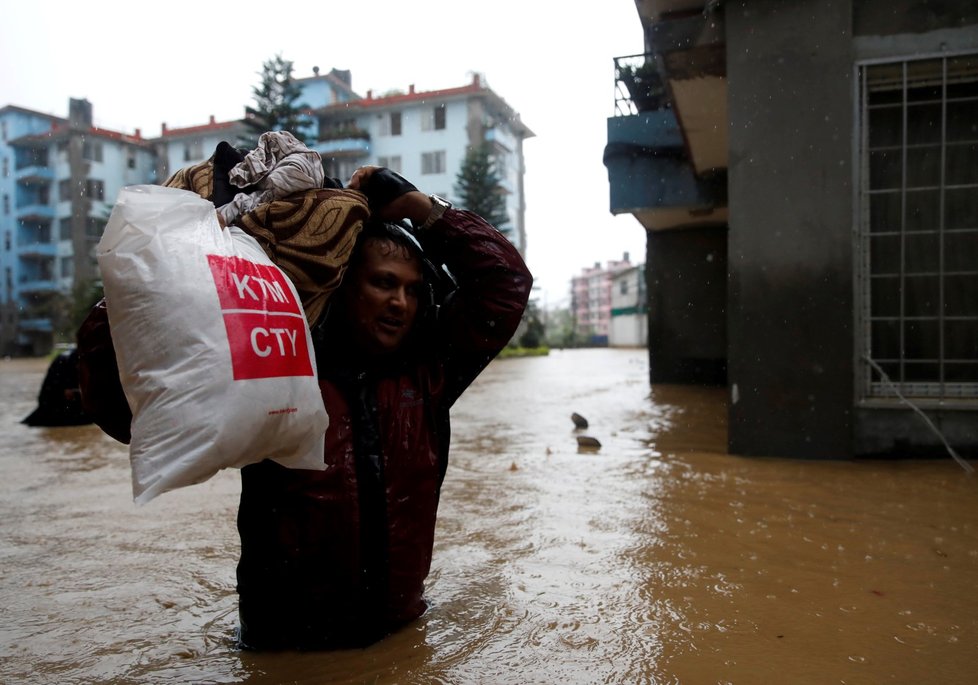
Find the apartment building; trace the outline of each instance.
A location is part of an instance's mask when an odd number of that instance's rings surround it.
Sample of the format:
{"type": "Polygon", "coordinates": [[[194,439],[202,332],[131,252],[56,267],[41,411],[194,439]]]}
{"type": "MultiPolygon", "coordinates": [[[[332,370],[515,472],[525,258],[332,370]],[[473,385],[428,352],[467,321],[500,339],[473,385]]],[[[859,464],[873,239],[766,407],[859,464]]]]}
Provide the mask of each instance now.
{"type": "Polygon", "coordinates": [[[608,260],[603,268],[599,261],[592,266],[583,268],[580,274],[571,278],[571,307],[574,318],[576,336],[587,344],[595,346],[609,346],[612,316],[612,298],[613,282],[616,275],[632,267],[627,251],[621,260],[608,260]]]}
{"type": "Polygon", "coordinates": [[[0,354],[43,354],[50,350],[57,327],[65,325],[71,308],[67,297],[74,289],[92,283],[98,276],[94,250],[110,214],[112,203],[122,186],[156,181],[154,148],[137,129],[132,135],[93,126],[92,105],[86,100],[70,99],[68,119],[56,117],[9,105],[0,111],[0,164],[2,168],[2,213],[0,219],[2,284],[0,295],[0,354]]]}
{"type": "MultiPolygon", "coordinates": [[[[207,159],[222,140],[237,145],[249,134],[243,120],[217,121],[213,115],[203,124],[175,128],[162,123],[159,137],[146,139],[138,129],[131,135],[94,126],[92,103],[71,98],[66,119],[11,105],[0,108],[0,240],[0,355],[39,355],[50,350],[59,331],[66,331],[72,291],[99,278],[94,251],[119,190],[129,184],[160,183],[175,171],[207,159]]],[[[411,86],[404,92],[359,96],[353,89],[350,71],[333,69],[321,75],[315,67],[312,76],[295,79],[303,91],[299,102],[308,108],[310,145],[321,154],[328,174],[346,180],[358,166],[370,164],[391,167],[425,190],[453,199],[454,183],[468,148],[485,141],[490,144],[500,177],[510,221],[498,228],[525,254],[526,249],[523,140],[534,135],[515,112],[476,75],[465,86],[422,92],[411,86]]]]}
{"type": "Polygon", "coordinates": [[[305,99],[313,108],[318,140],[315,149],[321,153],[330,176],[347,179],[357,167],[367,164],[385,166],[400,173],[423,189],[454,201],[454,184],[468,149],[486,141],[490,146],[505,198],[509,222],[498,227],[525,256],[526,244],[523,141],[535,134],[522,122],[518,113],[486,85],[482,76],[474,74],[471,82],[460,87],[423,91],[410,84],[406,90],[378,95],[368,90],[365,97],[352,97],[348,92],[331,95],[336,101],[316,107],[312,90],[307,88],[305,99]]]}

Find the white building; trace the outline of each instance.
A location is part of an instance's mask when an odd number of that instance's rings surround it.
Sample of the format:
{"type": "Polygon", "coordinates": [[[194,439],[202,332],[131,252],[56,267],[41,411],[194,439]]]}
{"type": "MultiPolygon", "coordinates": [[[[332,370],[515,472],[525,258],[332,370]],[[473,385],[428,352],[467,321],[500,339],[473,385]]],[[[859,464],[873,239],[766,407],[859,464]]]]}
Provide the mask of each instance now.
{"type": "MultiPolygon", "coordinates": [[[[323,156],[329,175],[346,180],[358,166],[373,164],[392,168],[423,189],[455,201],[454,186],[467,150],[485,141],[490,144],[505,197],[509,224],[497,227],[525,254],[526,245],[523,141],[535,134],[521,122],[519,115],[476,74],[471,83],[459,87],[430,91],[419,91],[412,85],[405,91],[376,96],[369,90],[365,96],[336,101],[313,110],[318,123],[318,142],[314,147],[323,156]]],[[[304,99],[311,104],[311,91],[304,99]]]]}
{"type": "Polygon", "coordinates": [[[646,347],[648,338],[648,323],[644,265],[639,265],[615,273],[612,278],[611,291],[611,306],[608,344],[612,347],[646,347]]]}

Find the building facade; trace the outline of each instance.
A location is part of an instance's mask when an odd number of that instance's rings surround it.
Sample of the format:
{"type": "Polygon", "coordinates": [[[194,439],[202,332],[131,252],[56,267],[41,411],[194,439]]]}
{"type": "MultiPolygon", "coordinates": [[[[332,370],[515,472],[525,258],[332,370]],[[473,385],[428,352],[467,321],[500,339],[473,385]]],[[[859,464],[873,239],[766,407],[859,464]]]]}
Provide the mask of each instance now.
{"type": "Polygon", "coordinates": [[[5,354],[44,354],[52,347],[55,332],[70,325],[71,293],[92,286],[98,278],[94,248],[101,236],[115,198],[122,186],[155,181],[155,150],[137,131],[130,135],[93,126],[92,105],[86,100],[70,99],[68,119],[42,115],[15,107],[5,107],[0,115],[6,137],[0,152],[3,169],[3,211],[0,228],[3,238],[3,313],[0,317],[0,351],[5,354]]]}
{"type": "Polygon", "coordinates": [[[352,97],[348,92],[331,95],[336,101],[317,107],[310,90],[305,98],[315,110],[318,141],[314,147],[322,155],[329,175],[346,180],[357,167],[369,164],[385,166],[400,173],[425,190],[453,200],[456,178],[468,150],[485,142],[489,144],[506,201],[507,224],[498,227],[525,256],[526,244],[523,141],[534,135],[510,106],[484,83],[477,73],[469,84],[459,87],[430,91],[419,91],[412,85],[405,91],[376,96],[371,90],[363,97],[352,97]]]}
{"type": "Polygon", "coordinates": [[[582,269],[581,274],[571,278],[571,309],[573,313],[576,337],[587,345],[606,346],[610,344],[613,281],[616,275],[630,269],[631,265],[627,251],[621,260],[609,260],[603,268],[598,261],[593,266],[582,269]]]}
{"type": "Polygon", "coordinates": [[[644,264],[621,270],[613,275],[611,283],[611,298],[610,321],[608,335],[608,344],[612,347],[647,347],[648,318],[644,264]]]}
{"type": "Polygon", "coordinates": [[[729,448],[732,453],[830,458],[870,455],[945,454],[944,439],[962,453],[978,453],[978,46],[978,7],[974,3],[913,0],[809,0],[788,4],[770,0],[709,1],[635,2],[646,38],[646,54],[616,59],[617,115],[609,120],[605,162],[609,172],[612,212],[633,214],[648,230],[651,382],[719,382],[729,387],[729,448]],[[642,90],[654,92],[651,104],[642,104],[642,90]]]}
{"type": "MultiPolygon", "coordinates": [[[[163,182],[173,172],[209,158],[221,140],[238,146],[249,133],[242,120],[219,122],[212,115],[207,123],[177,129],[162,123],[160,137],[149,139],[94,126],[91,102],[71,98],[67,119],[11,105],[0,108],[0,264],[0,354],[40,355],[50,350],[58,333],[66,333],[73,292],[87,287],[99,279],[94,251],[119,190],[126,185],[163,182]]],[[[452,199],[454,181],[468,148],[485,140],[491,145],[506,198],[509,223],[499,227],[525,255],[523,140],[534,134],[522,124],[518,115],[476,75],[467,86],[436,91],[402,93],[362,97],[352,90],[351,72],[334,69],[324,75],[316,67],[312,76],[295,80],[302,89],[301,104],[308,108],[310,145],[322,155],[328,174],[346,181],[357,167],[368,164],[387,166],[405,175],[423,189],[452,199]]]]}

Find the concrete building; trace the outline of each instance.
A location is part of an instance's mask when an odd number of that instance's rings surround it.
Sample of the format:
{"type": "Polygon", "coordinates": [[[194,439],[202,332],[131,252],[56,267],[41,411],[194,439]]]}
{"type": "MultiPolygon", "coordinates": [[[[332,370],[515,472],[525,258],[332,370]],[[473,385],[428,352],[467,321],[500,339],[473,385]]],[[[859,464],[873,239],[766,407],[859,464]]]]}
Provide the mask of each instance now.
{"type": "MultiPolygon", "coordinates": [[[[159,138],[144,139],[138,129],[131,135],[95,127],[89,101],[71,99],[67,119],[11,105],[0,108],[0,201],[0,240],[0,354],[44,354],[52,347],[57,330],[64,328],[65,309],[73,289],[93,282],[98,276],[94,251],[119,190],[126,185],[161,182],[178,169],[206,160],[222,140],[237,145],[248,132],[242,120],[218,122],[213,115],[205,124],[176,128],[162,124],[159,138]]],[[[309,108],[310,133],[330,175],[347,180],[356,167],[366,164],[386,165],[413,180],[422,188],[452,199],[454,181],[468,147],[484,140],[491,144],[506,196],[510,224],[499,227],[525,255],[523,140],[533,135],[516,113],[477,76],[466,86],[422,93],[409,86],[407,93],[362,97],[353,91],[350,71],[333,70],[321,76],[317,67],[311,77],[295,79],[302,89],[301,102],[309,108]]]]}
{"type": "Polygon", "coordinates": [[[621,260],[609,260],[603,268],[598,261],[593,266],[582,269],[581,274],[571,278],[571,308],[574,319],[576,337],[589,345],[600,346],[609,345],[612,314],[612,285],[615,275],[632,267],[627,251],[621,260]]]}
{"type": "Polygon", "coordinates": [[[639,265],[619,271],[613,275],[611,283],[611,299],[610,322],[608,332],[608,344],[612,347],[646,347],[648,340],[647,334],[648,325],[646,289],[644,265],[639,265]]]}
{"type": "Polygon", "coordinates": [[[317,107],[310,90],[305,100],[313,107],[318,124],[318,142],[314,147],[320,152],[331,176],[347,180],[357,167],[367,164],[386,166],[400,173],[424,189],[454,201],[454,185],[467,150],[486,140],[490,145],[505,197],[509,223],[498,227],[525,256],[526,244],[523,141],[534,135],[510,106],[484,83],[477,73],[470,83],[459,87],[430,91],[418,91],[411,84],[406,91],[377,95],[369,90],[364,98],[334,91],[337,101],[317,107]]]}
{"type": "Polygon", "coordinates": [[[3,236],[3,287],[0,293],[3,310],[0,319],[0,351],[4,354],[43,354],[50,350],[57,327],[65,324],[67,297],[76,286],[85,286],[98,278],[94,247],[101,235],[115,197],[122,186],[155,181],[155,155],[151,144],[137,131],[130,135],[93,126],[91,103],[86,100],[70,99],[68,119],[41,114],[10,105],[0,110],[0,125],[4,139],[0,147],[3,169],[3,213],[0,217],[0,232],[3,236]]]}
{"type": "Polygon", "coordinates": [[[962,453],[978,452],[978,11],[975,3],[914,0],[806,0],[787,4],[776,0],[635,0],[647,54],[616,60],[617,115],[609,120],[605,162],[609,171],[612,213],[632,213],[648,230],[651,382],[717,382],[729,385],[729,448],[732,453],[828,458],[881,454],[944,454],[941,435],[962,453]],[[927,413],[939,435],[901,397],[927,413]],[[639,95],[643,85],[652,97],[648,104],[639,95]]]}
{"type": "Polygon", "coordinates": [[[238,140],[247,131],[241,120],[218,122],[212,114],[206,124],[174,128],[168,126],[165,121],[161,124],[161,136],[152,141],[156,153],[157,177],[162,182],[179,169],[192,165],[207,159],[213,154],[218,144],[223,141],[236,145],[238,140]]]}

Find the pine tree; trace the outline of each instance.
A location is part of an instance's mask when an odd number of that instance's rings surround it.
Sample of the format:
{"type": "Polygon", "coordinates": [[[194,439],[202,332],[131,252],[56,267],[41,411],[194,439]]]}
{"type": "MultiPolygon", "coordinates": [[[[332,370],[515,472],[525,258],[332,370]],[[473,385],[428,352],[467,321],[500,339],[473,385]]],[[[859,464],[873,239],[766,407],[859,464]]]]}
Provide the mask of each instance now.
{"type": "Polygon", "coordinates": [[[312,142],[306,130],[309,125],[303,112],[309,106],[298,101],[302,93],[301,89],[292,79],[293,62],[285,59],[280,54],[263,63],[260,84],[252,88],[255,107],[246,106],[246,117],[243,121],[249,135],[239,142],[248,149],[256,147],[259,134],[269,131],[285,130],[293,134],[298,139],[308,145],[312,142]]]}
{"type": "Polygon", "coordinates": [[[478,146],[469,148],[460,170],[456,178],[455,192],[462,207],[476,213],[498,229],[509,223],[504,192],[501,186],[501,180],[494,165],[488,144],[483,143],[478,146]]]}

